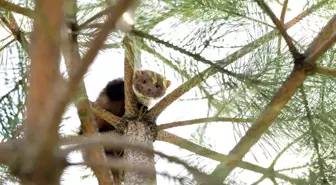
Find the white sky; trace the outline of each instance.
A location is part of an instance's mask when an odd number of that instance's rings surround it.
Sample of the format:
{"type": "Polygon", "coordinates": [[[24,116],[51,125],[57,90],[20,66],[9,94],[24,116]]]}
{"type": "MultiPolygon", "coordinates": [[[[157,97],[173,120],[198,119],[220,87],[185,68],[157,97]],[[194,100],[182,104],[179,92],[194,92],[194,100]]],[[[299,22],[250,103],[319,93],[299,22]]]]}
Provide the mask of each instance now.
{"type": "MultiPolygon", "coordinates": [[[[117,52],[101,52],[95,61],[85,79],[85,83],[87,88],[87,92],[90,100],[94,101],[100,91],[106,84],[110,80],[123,76],[123,66],[124,56],[122,50],[114,50],[117,52]]],[[[207,101],[197,101],[189,102],[177,102],[168,107],[158,119],[158,124],[195,118],[207,117],[207,101]]],[[[214,150],[226,154],[235,146],[236,142],[234,138],[233,131],[231,123],[214,123],[209,125],[207,132],[207,137],[209,138],[214,150]]],[[[64,173],[62,184],[66,185],[71,184],[93,185],[98,183],[95,179],[91,178],[81,179],[81,175],[88,174],[88,172],[83,173],[83,168],[77,167],[71,167],[64,173]]],[[[71,133],[79,127],[79,120],[75,110],[72,106],[65,116],[71,116],[68,120],[64,121],[62,131],[66,133],[71,133]]],[[[155,149],[157,149],[171,155],[186,156],[191,154],[172,145],[162,142],[154,142],[155,149]]],[[[265,158],[262,151],[256,147],[253,151],[258,160],[257,162],[250,153],[246,156],[245,160],[267,168],[271,163],[274,158],[265,158]]],[[[291,155],[287,153],[280,158],[276,168],[283,168],[287,165],[294,166],[305,161],[303,158],[299,158],[295,155],[291,155]]],[[[293,10],[286,13],[286,22],[296,16],[302,9],[306,1],[302,0],[289,1],[288,7],[293,10]]],[[[197,129],[198,125],[194,125],[169,129],[169,131],[184,138],[190,138],[190,135],[197,129]]],[[[169,171],[169,173],[176,175],[181,173],[181,169],[175,165],[169,164],[162,160],[158,160],[156,167],[158,171],[169,171]]],[[[249,184],[257,180],[261,175],[249,171],[245,171],[239,175],[239,179],[249,184]]],[[[171,91],[181,84],[181,81],[175,77],[172,71],[167,70],[165,74],[168,79],[172,81],[172,85],[169,90],[171,91]]],[[[147,66],[144,63],[144,68],[162,72],[155,64],[147,66]]],[[[165,178],[158,176],[158,184],[171,184],[165,178]]],[[[2,95],[4,83],[3,78],[0,78],[0,96],[2,95]]],[[[281,9],[277,6],[272,8],[276,15],[280,14],[281,9]]],[[[182,97],[194,98],[194,93],[189,92],[182,97]]],[[[80,154],[72,155],[72,160],[76,161],[80,159],[80,154]]],[[[262,185],[272,184],[269,180],[264,180],[262,185]]],[[[298,34],[298,30],[291,29],[290,33],[298,34]]],[[[213,163],[207,169],[212,169],[218,163],[213,163]]],[[[219,53],[209,53],[209,55],[216,55],[219,53]]],[[[150,55],[145,57],[150,60],[150,55]]],[[[234,172],[240,172],[237,168],[234,172]]],[[[201,164],[207,164],[205,161],[201,164]]],[[[183,31],[184,27],[179,30],[183,31]]],[[[294,175],[290,173],[288,175],[294,175]]]]}

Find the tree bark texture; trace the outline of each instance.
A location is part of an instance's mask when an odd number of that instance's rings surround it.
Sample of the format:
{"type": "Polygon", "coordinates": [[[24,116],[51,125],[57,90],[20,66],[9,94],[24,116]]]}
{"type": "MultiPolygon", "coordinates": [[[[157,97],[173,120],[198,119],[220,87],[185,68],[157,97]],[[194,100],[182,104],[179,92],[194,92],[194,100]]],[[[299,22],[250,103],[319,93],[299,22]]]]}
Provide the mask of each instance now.
{"type": "MultiPolygon", "coordinates": [[[[153,147],[153,137],[151,133],[151,127],[145,123],[140,121],[130,121],[127,126],[125,134],[129,139],[130,141],[139,142],[143,142],[144,144],[148,144],[152,149],[153,147]]],[[[130,161],[133,165],[138,166],[147,166],[153,169],[153,174],[155,174],[155,167],[154,156],[153,152],[152,154],[145,153],[135,150],[130,149],[126,149],[125,152],[125,160],[130,161]]],[[[145,175],[134,172],[126,171],[125,174],[125,185],[147,185],[156,184],[156,177],[155,175],[149,176],[145,176],[145,175]]]]}

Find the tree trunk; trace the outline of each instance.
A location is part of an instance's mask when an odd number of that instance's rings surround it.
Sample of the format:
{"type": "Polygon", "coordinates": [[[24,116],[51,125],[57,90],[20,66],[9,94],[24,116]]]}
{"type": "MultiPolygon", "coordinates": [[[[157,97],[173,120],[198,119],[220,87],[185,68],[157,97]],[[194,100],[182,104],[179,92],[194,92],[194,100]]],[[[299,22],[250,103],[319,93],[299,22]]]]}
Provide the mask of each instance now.
{"type": "MultiPolygon", "coordinates": [[[[144,144],[148,144],[149,147],[153,148],[153,136],[149,125],[144,122],[138,121],[129,121],[125,134],[131,141],[138,142],[143,142],[144,144]]],[[[142,167],[147,166],[154,170],[152,174],[155,174],[155,170],[154,153],[150,154],[142,152],[136,150],[126,149],[125,152],[125,159],[130,162],[134,165],[142,167]]],[[[156,184],[156,175],[150,175],[152,176],[142,174],[135,172],[125,171],[125,185],[142,185],[146,184],[147,185],[156,184]]]]}

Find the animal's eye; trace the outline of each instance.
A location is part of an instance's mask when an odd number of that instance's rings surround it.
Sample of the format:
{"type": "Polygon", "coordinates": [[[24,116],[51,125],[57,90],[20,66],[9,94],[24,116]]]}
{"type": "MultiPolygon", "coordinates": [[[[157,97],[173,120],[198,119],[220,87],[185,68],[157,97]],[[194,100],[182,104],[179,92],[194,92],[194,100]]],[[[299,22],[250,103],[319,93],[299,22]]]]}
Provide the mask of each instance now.
{"type": "Polygon", "coordinates": [[[159,86],[157,83],[156,88],[160,88],[160,84],[159,86]]]}
{"type": "Polygon", "coordinates": [[[142,84],[143,82],[144,84],[148,82],[146,80],[142,80],[142,84]]]}

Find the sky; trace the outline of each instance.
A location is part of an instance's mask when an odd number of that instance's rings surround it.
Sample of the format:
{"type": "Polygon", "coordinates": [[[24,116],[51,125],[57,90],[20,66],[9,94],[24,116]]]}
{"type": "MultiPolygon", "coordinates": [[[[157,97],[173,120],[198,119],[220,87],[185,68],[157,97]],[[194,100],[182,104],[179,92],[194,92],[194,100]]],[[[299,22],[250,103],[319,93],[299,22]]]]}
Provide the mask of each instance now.
{"type": "MultiPolygon", "coordinates": [[[[89,99],[93,102],[97,97],[99,92],[106,84],[109,81],[123,76],[124,66],[124,57],[122,49],[116,49],[108,52],[100,52],[96,58],[88,73],[84,79],[89,99]]],[[[157,122],[159,124],[191,119],[207,117],[208,109],[207,101],[203,100],[197,101],[187,101],[175,102],[162,113],[157,122]]],[[[206,135],[213,147],[212,150],[226,154],[234,147],[237,141],[233,133],[232,123],[211,123],[206,131],[206,135]]],[[[92,178],[81,179],[81,175],[89,174],[88,170],[81,167],[70,167],[65,172],[63,176],[64,181],[61,183],[64,185],[72,184],[93,185],[97,184],[96,179],[92,178]]],[[[80,123],[74,107],[71,107],[64,117],[70,117],[63,124],[61,131],[64,133],[73,134],[78,128],[80,123]]],[[[257,147],[253,147],[253,153],[257,159],[250,153],[246,155],[245,160],[267,168],[271,163],[276,153],[273,152],[272,158],[265,158],[262,150],[257,147]]],[[[191,153],[170,144],[162,142],[154,142],[155,149],[164,152],[169,155],[180,156],[186,157],[191,153]]],[[[285,153],[280,159],[276,168],[285,168],[289,163],[292,167],[303,163],[307,160],[303,157],[298,160],[297,156],[290,153],[285,153]]],[[[157,160],[156,169],[162,172],[166,171],[173,175],[186,174],[179,166],[168,163],[164,160],[157,160]]],[[[288,5],[292,10],[287,12],[285,22],[289,21],[301,11],[306,1],[302,0],[289,1],[288,5]]],[[[170,129],[168,131],[184,138],[190,139],[192,134],[196,131],[198,125],[187,126],[170,129]]],[[[181,79],[176,77],[175,73],[170,70],[165,70],[165,76],[172,82],[170,87],[168,93],[172,91],[182,83],[181,79]]],[[[241,180],[249,184],[257,180],[262,175],[244,170],[239,176],[241,180]]],[[[143,68],[152,70],[163,73],[162,69],[155,64],[156,60],[149,55],[142,56],[147,62],[143,64],[143,68]]],[[[210,164],[205,168],[212,169],[219,163],[207,160],[203,159],[202,164],[210,164]]],[[[163,185],[167,185],[172,183],[157,175],[158,184],[163,185]]],[[[79,153],[71,154],[71,161],[75,161],[79,162],[81,158],[79,153]]],[[[186,94],[181,98],[193,98],[195,94],[195,88],[186,94]]],[[[272,9],[276,15],[280,15],[281,9],[279,6],[272,6],[272,9]]],[[[4,82],[2,76],[0,79],[0,92],[3,92],[4,82]]],[[[298,30],[291,29],[289,34],[298,34],[298,30]]],[[[271,184],[269,180],[264,180],[261,185],[271,184]]],[[[180,27],[176,34],[187,28],[180,27]]],[[[208,55],[217,55],[219,54],[209,52],[208,55]]],[[[233,173],[242,171],[236,168],[233,173]]],[[[320,27],[317,22],[315,27],[320,27]]]]}

